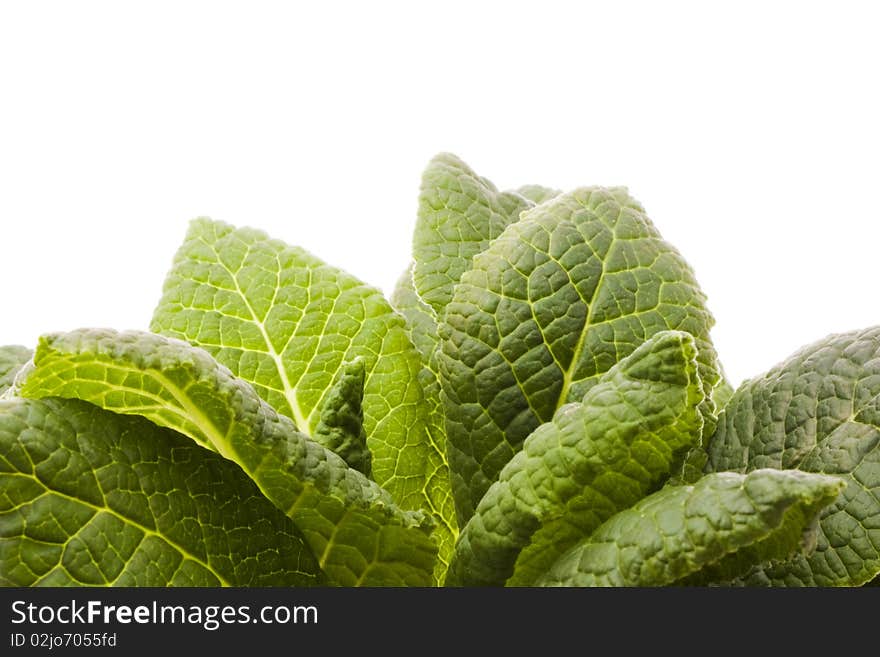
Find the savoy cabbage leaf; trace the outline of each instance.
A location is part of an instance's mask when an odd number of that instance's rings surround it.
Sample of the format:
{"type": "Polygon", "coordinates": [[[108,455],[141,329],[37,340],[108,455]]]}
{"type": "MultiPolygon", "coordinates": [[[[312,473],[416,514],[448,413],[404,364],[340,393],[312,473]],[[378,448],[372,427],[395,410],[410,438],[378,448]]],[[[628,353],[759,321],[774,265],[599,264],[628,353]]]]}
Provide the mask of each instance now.
{"type": "Polygon", "coordinates": [[[762,469],[745,475],[725,472],[703,476],[696,484],[667,487],[614,516],[581,543],[562,556],[538,582],[546,586],[647,586],[697,584],[714,577],[729,577],[741,572],[752,563],[783,558],[810,550],[815,544],[815,521],[818,511],[837,497],[843,485],[839,478],[793,471],[762,469]]]}
{"type": "Polygon", "coordinates": [[[296,429],[291,419],[278,413],[256,395],[252,387],[215,361],[209,354],[182,341],[144,332],[121,332],[91,329],[43,336],[34,355],[33,366],[20,383],[20,395],[32,398],[56,397],[80,399],[117,413],[139,415],[184,434],[203,446],[235,462],[255,481],[262,493],[293,520],[308,542],[323,570],[335,584],[346,585],[427,585],[431,580],[436,548],[429,535],[432,523],[421,511],[401,511],[389,493],[346,464],[341,458],[296,429]]]}
{"type": "Polygon", "coordinates": [[[454,536],[454,521],[447,501],[450,495],[442,436],[432,435],[428,426],[431,409],[418,378],[422,360],[409,339],[404,322],[379,291],[303,250],[272,238],[261,232],[203,218],[193,221],[164,284],[163,295],[153,315],[151,329],[157,333],[184,340],[205,350],[240,378],[252,384],[260,396],[279,413],[292,419],[301,432],[311,435],[319,432],[324,407],[348,364],[360,358],[365,371],[361,407],[366,444],[371,456],[370,473],[378,484],[388,490],[399,507],[414,510],[425,509],[434,516],[441,555],[450,553],[454,536]]]}
{"type": "Polygon", "coordinates": [[[425,396],[425,404],[428,412],[426,428],[431,441],[436,447],[436,453],[440,455],[440,461],[432,464],[433,469],[429,476],[428,484],[435,478],[443,481],[442,486],[433,486],[439,519],[444,525],[446,531],[438,533],[441,539],[436,576],[440,584],[444,581],[452,551],[459,534],[451,488],[446,446],[445,424],[436,359],[436,351],[438,343],[436,312],[422,300],[414,288],[412,264],[399,279],[390,300],[394,308],[405,318],[407,334],[421,356],[421,363],[418,378],[425,396]]]}
{"type": "Polygon", "coordinates": [[[734,391],[726,381],[709,335],[714,321],[692,270],[623,187],[583,187],[567,192],[534,184],[503,191],[452,154],[433,157],[422,176],[410,263],[387,301],[379,290],[301,249],[257,231],[203,218],[194,220],[174,259],[148,332],[89,329],[43,335],[35,349],[0,346],[0,585],[458,586],[857,585],[878,580],[880,562],[880,328],[830,336],[734,391]]]}
{"type": "Polygon", "coordinates": [[[455,585],[531,585],[571,546],[596,529],[602,522],[660,487],[691,447],[699,443],[703,422],[698,408],[704,395],[698,373],[697,352],[693,337],[687,333],[667,331],[655,335],[601,377],[580,402],[564,405],[551,420],[531,434],[480,502],[475,514],[463,528],[446,582],[455,585]]]}
{"type": "Polygon", "coordinates": [[[79,586],[307,586],[327,582],[296,524],[272,505],[236,464],[202,448],[184,436],[139,417],[116,415],[81,401],[56,399],[0,401],[0,585],[79,586]]]}
{"type": "Polygon", "coordinates": [[[478,175],[454,154],[442,153],[433,158],[423,173],[419,201],[418,219],[413,236],[413,275],[414,287],[420,298],[439,315],[452,298],[454,289],[463,274],[471,268],[473,258],[486,249],[491,241],[502,233],[508,225],[518,220],[522,211],[534,206],[534,202],[515,192],[501,192],[487,179],[478,175]]]}
{"type": "Polygon", "coordinates": [[[13,386],[15,377],[20,370],[30,359],[32,355],[32,351],[22,346],[14,345],[0,347],[0,397],[13,386]]]}
{"type": "Polygon", "coordinates": [[[313,433],[312,438],[344,459],[349,466],[371,477],[371,455],[367,446],[363,422],[362,404],[364,380],[364,367],[363,360],[359,358],[344,365],[341,373],[328,394],[321,411],[320,420],[313,433]]]}
{"type": "Polygon", "coordinates": [[[514,191],[536,204],[542,203],[559,195],[563,191],[535,184],[529,184],[518,187],[514,191]]]}
{"type": "Polygon", "coordinates": [[[566,403],[579,401],[606,371],[657,332],[670,329],[690,332],[697,342],[707,424],[711,429],[713,406],[711,394],[721,377],[709,334],[714,321],[689,266],[673,247],[663,240],[638,203],[622,188],[584,188],[557,196],[525,212],[473,259],[472,267],[462,275],[440,324],[441,347],[437,356],[445,408],[448,455],[459,523],[465,523],[473,514],[474,508],[528,436],[566,403]]]}
{"type": "Polygon", "coordinates": [[[797,469],[842,477],[848,484],[837,500],[822,512],[816,550],[810,556],[798,555],[787,562],[757,565],[737,583],[783,586],[860,585],[880,574],[880,445],[880,327],[842,334],[833,335],[803,348],[762,376],[747,381],[737,389],[719,417],[718,427],[708,446],[709,470],[746,472],[759,468],[797,469]]]}

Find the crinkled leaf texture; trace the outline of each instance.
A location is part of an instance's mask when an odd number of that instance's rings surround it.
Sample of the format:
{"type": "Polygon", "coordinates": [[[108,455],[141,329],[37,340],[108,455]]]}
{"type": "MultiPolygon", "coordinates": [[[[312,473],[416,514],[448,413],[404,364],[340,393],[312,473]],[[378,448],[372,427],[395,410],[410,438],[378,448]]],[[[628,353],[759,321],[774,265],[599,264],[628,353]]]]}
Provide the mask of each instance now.
{"type": "Polygon", "coordinates": [[[305,586],[326,583],[318,564],[293,522],[272,505],[237,465],[194,444],[191,439],[140,418],[114,414],[77,400],[48,399],[42,400],[13,399],[0,402],[0,585],[91,586],[305,586]]]}
{"type": "Polygon", "coordinates": [[[20,369],[29,361],[32,356],[32,351],[22,346],[14,345],[0,347],[0,395],[3,395],[13,384],[15,377],[20,369]]]}
{"type": "Polygon", "coordinates": [[[436,577],[438,585],[444,582],[454,544],[458,538],[459,532],[449,480],[448,462],[446,456],[445,418],[440,397],[440,387],[435,356],[438,343],[436,315],[433,309],[423,302],[415,290],[411,265],[400,278],[391,297],[392,306],[405,318],[407,334],[419,353],[422,361],[418,379],[424,392],[428,413],[427,430],[441,457],[441,465],[431,476],[445,480],[443,484],[435,486],[429,481],[429,487],[435,491],[434,498],[438,512],[436,516],[445,526],[445,532],[438,532],[440,539],[436,577]]]}
{"type": "Polygon", "coordinates": [[[656,334],[602,376],[579,403],[564,405],[550,422],[542,425],[526,439],[522,450],[513,457],[478,505],[476,513],[463,528],[446,581],[450,585],[532,585],[567,550],[617,512],[626,509],[663,484],[690,448],[699,443],[703,421],[698,409],[704,394],[698,373],[697,350],[692,335],[681,332],[667,331],[656,334]]]}
{"type": "Polygon", "coordinates": [[[349,466],[361,472],[367,477],[371,477],[371,455],[367,446],[363,423],[362,400],[363,396],[364,370],[363,360],[359,358],[343,366],[343,370],[331,389],[323,406],[320,420],[312,437],[318,442],[343,458],[349,466]]]}
{"type": "Polygon", "coordinates": [[[848,484],[836,502],[822,512],[816,552],[809,556],[799,555],[787,562],[756,567],[733,584],[791,586],[860,586],[880,573],[880,326],[869,329],[831,336],[803,348],[764,375],[741,384],[720,415],[717,430],[710,442],[708,469],[746,472],[758,468],[789,468],[841,476],[848,484]]]}
{"type": "Polygon", "coordinates": [[[478,175],[458,157],[448,153],[441,153],[432,159],[423,173],[419,201],[418,216],[413,238],[413,262],[400,278],[391,298],[391,305],[406,318],[407,333],[423,360],[419,376],[429,409],[428,429],[435,444],[443,448],[443,468],[436,474],[447,482],[443,497],[435,496],[440,509],[439,516],[449,529],[450,543],[441,546],[438,581],[442,583],[453,543],[459,533],[450,489],[446,452],[445,419],[441,400],[436,353],[439,344],[438,324],[462,274],[471,268],[473,257],[487,248],[492,239],[500,235],[507,226],[518,220],[522,211],[545,199],[556,195],[559,191],[537,185],[530,185],[511,192],[501,192],[488,180],[478,175]]]}
{"type": "Polygon", "coordinates": [[[462,526],[473,514],[474,508],[529,434],[565,404],[580,401],[604,373],[650,337],[663,330],[682,330],[693,334],[699,351],[699,368],[705,394],[703,414],[710,432],[714,422],[711,393],[721,378],[709,334],[713,321],[690,267],[672,246],[663,240],[638,203],[622,188],[582,188],[546,201],[526,211],[473,259],[471,268],[462,274],[439,326],[442,344],[437,356],[446,417],[447,451],[458,518],[462,526]]]}
{"type": "Polygon", "coordinates": [[[413,277],[415,289],[423,301],[439,315],[453,297],[453,290],[464,272],[470,269],[473,258],[487,248],[491,240],[500,235],[508,225],[518,220],[522,211],[534,206],[533,202],[517,192],[500,192],[489,180],[478,175],[457,156],[447,153],[441,153],[433,158],[423,173],[419,198],[418,218],[413,236],[413,252],[414,262],[413,277]]]}
{"type": "Polygon", "coordinates": [[[409,267],[398,280],[391,297],[392,306],[406,319],[406,330],[412,342],[419,352],[424,366],[436,377],[436,365],[432,362],[439,343],[437,315],[433,308],[425,303],[416,290],[413,275],[414,262],[409,267]]]}
{"type": "Polygon", "coordinates": [[[91,329],[41,337],[34,359],[34,366],[21,383],[21,396],[39,398],[50,396],[81,399],[117,413],[139,415],[184,434],[240,465],[268,499],[295,521],[331,582],[341,585],[429,585],[437,548],[429,536],[432,524],[421,512],[401,511],[386,491],[347,465],[340,457],[298,431],[290,419],[280,414],[258,397],[252,387],[215,361],[207,352],[175,339],[142,332],[120,332],[91,329]]]}
{"type": "Polygon", "coordinates": [[[809,550],[815,539],[815,520],[820,509],[835,500],[844,484],[839,478],[793,471],[762,469],[747,474],[719,473],[704,476],[694,485],[667,487],[612,517],[588,538],[565,554],[538,583],[549,586],[653,586],[700,583],[706,578],[734,576],[756,561],[782,559],[802,550],[809,550]]]}
{"type": "Polygon", "coordinates": [[[407,334],[404,319],[391,308],[381,292],[297,247],[272,239],[263,232],[202,218],[193,221],[169,273],[150,327],[153,331],[203,348],[240,378],[252,384],[260,396],[283,415],[292,419],[300,430],[313,436],[319,428],[323,409],[349,363],[361,358],[364,366],[363,427],[371,457],[371,475],[406,510],[426,509],[434,515],[441,554],[449,554],[455,537],[454,519],[445,511],[450,494],[442,436],[433,435],[428,426],[431,409],[418,378],[422,361],[407,334]]]}
{"type": "Polygon", "coordinates": [[[522,212],[543,201],[558,195],[560,191],[538,185],[526,185],[513,191],[499,192],[493,183],[475,172],[457,156],[442,152],[431,160],[422,175],[417,222],[413,238],[413,262],[399,280],[391,298],[392,306],[406,317],[410,336],[428,368],[436,373],[434,357],[438,344],[438,325],[462,275],[472,267],[474,257],[481,252],[512,223],[518,221],[522,212]]]}
{"type": "Polygon", "coordinates": [[[560,190],[556,189],[534,184],[530,184],[521,186],[514,191],[523,196],[534,203],[539,204],[556,197],[563,192],[560,190]]]}

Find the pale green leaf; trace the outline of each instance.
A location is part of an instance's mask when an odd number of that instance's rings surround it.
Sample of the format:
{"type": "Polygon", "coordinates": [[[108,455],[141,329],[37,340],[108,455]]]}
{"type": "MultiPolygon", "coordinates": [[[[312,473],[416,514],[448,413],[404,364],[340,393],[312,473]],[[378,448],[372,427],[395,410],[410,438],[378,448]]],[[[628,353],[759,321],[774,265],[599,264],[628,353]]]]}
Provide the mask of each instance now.
{"type": "Polygon", "coordinates": [[[423,302],[415,290],[411,265],[399,279],[391,297],[392,306],[405,317],[407,334],[421,355],[422,366],[419,372],[418,379],[423,389],[428,410],[428,433],[442,459],[434,464],[435,470],[430,474],[429,482],[437,480],[434,496],[437,520],[443,529],[436,533],[439,543],[438,561],[436,575],[437,583],[443,583],[455,542],[458,537],[458,528],[449,480],[449,472],[445,449],[445,420],[440,395],[440,388],[435,357],[436,349],[439,342],[436,315],[433,308],[423,302]]]}
{"type": "Polygon", "coordinates": [[[441,153],[432,159],[423,173],[419,201],[418,219],[413,236],[414,278],[415,289],[422,300],[440,314],[452,298],[454,288],[464,272],[470,269],[473,257],[485,250],[492,239],[500,235],[508,225],[517,221],[521,212],[535,204],[516,192],[501,192],[487,179],[477,175],[471,168],[456,156],[448,153],[441,153]]]}
{"type": "Polygon", "coordinates": [[[428,427],[430,408],[418,379],[422,364],[418,353],[408,338],[403,318],[391,308],[380,291],[329,265],[304,250],[268,237],[264,232],[203,219],[195,220],[175,257],[151,325],[153,331],[202,347],[239,377],[251,383],[261,397],[282,414],[292,418],[300,430],[311,435],[316,432],[325,403],[345,364],[361,357],[365,370],[362,406],[364,431],[371,456],[372,477],[406,510],[426,509],[436,517],[439,544],[450,545],[452,538],[442,509],[449,494],[448,478],[437,474],[446,471],[443,445],[428,427]]]}
{"type": "Polygon", "coordinates": [[[42,337],[34,358],[35,366],[24,381],[20,391],[26,397],[53,396],[82,399],[118,413],[139,415],[182,433],[240,465],[270,500],[296,522],[330,580],[342,585],[429,585],[437,550],[429,536],[431,523],[421,512],[401,511],[387,492],[345,464],[341,458],[298,431],[290,419],[278,413],[256,395],[252,387],[221,366],[209,354],[182,341],[143,332],[120,332],[92,329],[42,337]]]}
{"type": "Polygon", "coordinates": [[[517,193],[536,204],[540,204],[557,196],[562,193],[561,190],[534,184],[524,185],[514,190],[517,193]]]}
{"type": "Polygon", "coordinates": [[[445,570],[459,529],[450,490],[446,450],[445,419],[440,398],[440,387],[435,353],[438,345],[438,322],[461,275],[471,267],[473,256],[480,252],[511,223],[518,219],[521,211],[535,205],[527,196],[547,197],[559,192],[535,185],[512,192],[499,192],[491,182],[477,174],[456,156],[442,152],[432,159],[423,173],[419,201],[418,217],[413,238],[413,262],[399,280],[391,298],[392,306],[406,318],[409,337],[421,354],[423,366],[419,376],[430,409],[429,430],[432,440],[443,455],[443,463],[439,464],[436,476],[444,482],[434,497],[437,519],[448,531],[440,533],[439,569],[445,570]]]}
{"type": "Polygon", "coordinates": [[[410,339],[421,355],[423,364],[430,369],[439,342],[437,314],[433,308],[422,300],[415,288],[413,277],[413,270],[415,265],[411,263],[398,280],[391,296],[390,301],[395,310],[402,314],[406,321],[406,330],[410,339]]]}

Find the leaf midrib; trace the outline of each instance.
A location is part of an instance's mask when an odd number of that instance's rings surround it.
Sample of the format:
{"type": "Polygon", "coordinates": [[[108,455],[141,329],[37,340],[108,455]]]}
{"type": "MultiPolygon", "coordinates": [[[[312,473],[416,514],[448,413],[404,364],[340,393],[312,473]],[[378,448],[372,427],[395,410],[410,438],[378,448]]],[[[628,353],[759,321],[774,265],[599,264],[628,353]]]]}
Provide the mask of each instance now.
{"type": "Polygon", "coordinates": [[[574,374],[585,346],[587,333],[593,327],[593,318],[596,307],[596,301],[600,293],[607,271],[607,264],[612,250],[617,242],[616,228],[623,210],[622,206],[618,210],[618,215],[612,223],[611,234],[611,239],[604,257],[600,259],[601,265],[601,271],[593,292],[592,298],[588,301],[581,296],[580,292],[571,277],[570,271],[560,265],[561,269],[565,272],[582,302],[587,305],[588,311],[568,368],[563,370],[563,383],[554,413],[562,406],[566,404],[571,386],[575,383],[574,374]]]}
{"type": "Polygon", "coordinates": [[[199,236],[200,241],[210,248],[215,255],[217,263],[231,278],[237,294],[241,299],[251,316],[252,321],[257,328],[265,344],[268,354],[272,359],[281,380],[284,396],[291,410],[295,422],[301,431],[308,433],[309,429],[309,424],[299,405],[295,388],[290,381],[281,356],[275,349],[269,337],[264,324],[258,317],[256,312],[241,288],[235,273],[228,268],[222,261],[219,253],[213,244],[199,236]]]}

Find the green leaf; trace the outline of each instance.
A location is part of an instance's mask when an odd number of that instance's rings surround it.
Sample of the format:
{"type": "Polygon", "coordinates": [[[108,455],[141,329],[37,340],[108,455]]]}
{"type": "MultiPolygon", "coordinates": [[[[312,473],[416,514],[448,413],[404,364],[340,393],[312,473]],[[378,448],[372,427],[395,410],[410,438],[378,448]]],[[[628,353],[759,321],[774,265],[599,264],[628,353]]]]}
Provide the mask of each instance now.
{"type": "Polygon", "coordinates": [[[421,355],[423,365],[431,370],[435,353],[439,343],[437,314],[431,306],[425,303],[416,290],[413,277],[414,262],[409,267],[399,278],[390,299],[392,307],[405,317],[407,335],[421,355]]]}
{"type": "Polygon", "coordinates": [[[585,395],[582,402],[564,405],[551,420],[532,433],[479,503],[475,514],[463,528],[446,583],[457,585],[532,585],[563,553],[608,518],[660,487],[689,449],[700,439],[703,420],[698,410],[704,394],[697,370],[697,351],[693,337],[688,333],[669,331],[658,333],[611,369],[585,395]]]}
{"type": "MultiPolygon", "coordinates": [[[[675,485],[693,484],[702,477],[708,460],[706,445],[701,443],[692,448],[685,459],[680,471],[674,474],[667,483],[675,485]]],[[[733,389],[725,377],[720,363],[718,363],[721,379],[712,392],[712,399],[716,413],[726,405],[733,393],[733,389]]],[[[714,429],[714,421],[710,424],[714,429]]]]}
{"type": "Polygon", "coordinates": [[[82,399],[118,413],[139,415],[182,433],[236,463],[255,481],[264,495],[296,522],[330,580],[341,585],[428,585],[434,565],[436,549],[429,535],[431,523],[421,512],[401,511],[386,491],[346,465],[342,459],[297,430],[292,421],[261,400],[250,385],[235,377],[204,351],[179,340],[142,332],[119,332],[93,329],[41,337],[34,359],[35,366],[22,384],[21,396],[38,398],[50,396],[82,399]]]}
{"type": "Polygon", "coordinates": [[[804,348],[762,376],[745,382],[734,394],[719,417],[717,430],[709,443],[709,471],[730,470],[745,472],[761,467],[790,468],[842,476],[848,485],[838,500],[822,512],[817,548],[811,556],[801,555],[784,564],[764,565],[745,575],[742,582],[751,585],[796,586],[862,585],[880,573],[880,432],[880,326],[865,330],[833,335],[804,348]]]}
{"type": "MultiPolygon", "coordinates": [[[[455,155],[443,153],[433,158],[423,173],[417,222],[413,240],[414,261],[399,280],[391,298],[392,306],[406,318],[408,335],[423,359],[419,376],[429,409],[428,432],[443,461],[430,464],[435,468],[431,476],[440,482],[432,499],[436,518],[444,531],[438,533],[439,547],[438,582],[442,582],[458,532],[446,454],[445,417],[441,401],[436,352],[439,343],[438,323],[457,283],[464,272],[470,269],[473,256],[480,252],[511,223],[518,220],[521,211],[535,204],[518,191],[500,193],[491,182],[479,176],[455,155]]],[[[522,190],[529,194],[544,198],[559,192],[535,185],[522,190]]]]}
{"type": "Polygon", "coordinates": [[[142,418],[117,415],[76,400],[15,400],[0,401],[0,584],[16,586],[44,585],[133,586],[304,586],[327,583],[315,559],[293,522],[273,506],[237,465],[203,449],[176,432],[158,427],[142,418]]]}
{"type": "Polygon", "coordinates": [[[361,472],[367,477],[371,477],[371,455],[367,446],[363,423],[362,403],[364,380],[364,363],[362,357],[344,365],[339,377],[330,390],[321,412],[321,418],[312,438],[344,459],[349,466],[361,472]]]}
{"type": "Polygon", "coordinates": [[[734,393],[734,389],[726,379],[722,378],[721,382],[715,390],[713,398],[717,411],[721,411],[727,404],[733,395],[734,393]]]}
{"type": "Polygon", "coordinates": [[[419,203],[418,218],[413,239],[413,254],[415,263],[413,273],[415,289],[421,298],[440,315],[452,297],[454,288],[463,274],[471,268],[472,259],[487,248],[491,240],[500,235],[508,225],[518,220],[521,212],[535,204],[516,192],[501,192],[487,179],[479,176],[459,158],[449,153],[441,153],[433,158],[423,173],[419,203]]]}
{"type": "Polygon", "coordinates": [[[32,355],[32,351],[22,346],[14,345],[0,347],[0,395],[3,395],[13,384],[16,375],[19,371],[30,359],[32,355]]]}
{"type": "Polygon", "coordinates": [[[322,411],[344,365],[360,357],[364,363],[363,425],[372,459],[372,476],[404,510],[427,509],[436,517],[439,543],[448,545],[452,539],[442,511],[445,499],[450,495],[448,479],[436,475],[444,469],[444,448],[427,426],[431,410],[418,379],[422,365],[419,355],[407,336],[404,319],[394,311],[379,291],[301,249],[267,237],[263,232],[199,218],[193,222],[164,285],[164,292],[150,327],[157,333],[185,340],[208,351],[237,376],[252,384],[260,396],[281,413],[293,419],[300,430],[313,436],[318,428],[322,411]]]}
{"type": "Polygon", "coordinates": [[[561,190],[546,187],[539,185],[532,184],[522,186],[513,191],[517,193],[536,204],[540,204],[557,196],[562,193],[561,190]]]}
{"type": "Polygon", "coordinates": [[[844,484],[838,478],[792,471],[765,469],[748,474],[720,473],[704,476],[695,485],[667,487],[614,516],[580,544],[565,554],[538,584],[553,586],[654,586],[700,583],[704,574],[730,576],[756,560],[782,559],[801,549],[808,549],[815,538],[814,523],[818,511],[836,498],[844,484]]]}
{"type": "Polygon", "coordinates": [[[447,449],[459,522],[462,526],[507,462],[517,453],[526,437],[565,404],[580,400],[602,375],[656,332],[670,329],[687,331],[696,338],[705,397],[703,413],[710,432],[713,421],[711,391],[721,378],[709,334],[713,321],[690,267],[672,246],[664,242],[639,205],[621,188],[585,188],[558,196],[527,211],[473,260],[473,268],[463,274],[439,328],[443,346],[438,357],[446,414],[447,449]]]}
{"type": "Polygon", "coordinates": [[[449,472],[446,454],[445,418],[440,396],[440,387],[435,356],[439,342],[436,315],[433,309],[422,301],[415,289],[412,274],[413,264],[400,278],[391,297],[392,306],[406,318],[407,335],[420,353],[422,365],[419,372],[418,379],[423,389],[428,410],[428,433],[441,459],[432,464],[433,470],[429,475],[429,485],[434,489],[435,519],[441,524],[442,530],[437,532],[438,544],[438,562],[435,574],[437,583],[442,585],[459,532],[449,480],[449,472]]]}

